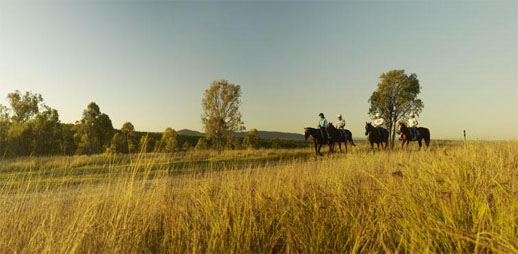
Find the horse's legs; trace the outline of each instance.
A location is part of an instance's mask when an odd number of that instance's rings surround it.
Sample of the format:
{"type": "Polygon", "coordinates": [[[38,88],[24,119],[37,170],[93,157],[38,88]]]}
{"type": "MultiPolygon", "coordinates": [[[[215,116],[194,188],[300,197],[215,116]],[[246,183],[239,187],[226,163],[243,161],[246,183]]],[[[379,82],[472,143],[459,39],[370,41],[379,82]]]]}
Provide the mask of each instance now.
{"type": "Polygon", "coordinates": [[[347,142],[347,141],[344,142],[345,152],[346,154],[348,151],[347,142]]]}
{"type": "Polygon", "coordinates": [[[318,155],[323,156],[320,151],[322,146],[322,144],[319,144],[318,149],[318,155]]]}
{"type": "Polygon", "coordinates": [[[314,146],[316,155],[320,155],[319,154],[317,147],[319,145],[315,142],[314,141],[314,146]]]}
{"type": "Polygon", "coordinates": [[[420,151],[422,147],[422,139],[418,139],[419,149],[420,151]]]}
{"type": "MultiPolygon", "coordinates": [[[[378,151],[380,151],[380,143],[376,143],[377,145],[378,151]]],[[[382,145],[383,147],[383,144],[382,145]]]]}

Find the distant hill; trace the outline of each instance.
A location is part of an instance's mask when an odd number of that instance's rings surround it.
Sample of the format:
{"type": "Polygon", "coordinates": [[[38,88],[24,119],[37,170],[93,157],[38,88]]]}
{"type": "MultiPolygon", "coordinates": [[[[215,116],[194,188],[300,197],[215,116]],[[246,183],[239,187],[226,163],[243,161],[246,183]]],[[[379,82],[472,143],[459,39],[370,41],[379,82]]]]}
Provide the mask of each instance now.
{"type": "MultiPolygon", "coordinates": [[[[274,138],[289,140],[304,140],[304,136],[302,134],[292,133],[279,132],[271,131],[260,131],[259,129],[258,133],[258,137],[262,139],[276,139],[274,138]]],[[[186,129],[182,129],[177,132],[179,135],[192,136],[204,136],[204,133],[196,131],[186,129]]],[[[245,132],[238,132],[234,134],[237,137],[243,137],[247,133],[245,132]]]]}
{"type": "Polygon", "coordinates": [[[178,136],[179,135],[192,136],[198,136],[200,137],[205,135],[204,133],[196,131],[185,129],[184,129],[177,131],[178,136]]]}

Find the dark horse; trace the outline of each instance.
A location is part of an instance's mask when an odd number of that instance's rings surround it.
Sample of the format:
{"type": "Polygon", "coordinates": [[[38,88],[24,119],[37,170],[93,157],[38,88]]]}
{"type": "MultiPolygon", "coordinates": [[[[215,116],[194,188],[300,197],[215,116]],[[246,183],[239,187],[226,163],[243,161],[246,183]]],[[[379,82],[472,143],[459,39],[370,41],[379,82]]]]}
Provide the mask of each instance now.
{"type": "Polygon", "coordinates": [[[422,146],[422,140],[424,139],[427,149],[430,143],[430,133],[429,129],[422,127],[418,127],[417,130],[418,130],[417,139],[415,140],[412,139],[411,131],[403,122],[399,122],[398,125],[398,133],[401,133],[402,144],[402,148],[405,148],[405,144],[406,144],[406,148],[408,148],[408,144],[412,141],[418,141],[419,147],[420,150],[422,146]]]}
{"type": "Polygon", "coordinates": [[[388,131],[384,128],[381,128],[381,132],[383,133],[383,137],[380,136],[378,131],[377,130],[371,123],[366,122],[365,131],[365,135],[368,136],[368,139],[370,143],[372,149],[374,152],[374,143],[378,144],[377,145],[378,150],[380,150],[380,142],[384,150],[385,148],[386,150],[388,143],[388,139],[389,135],[388,131]],[[382,144],[385,143],[385,145],[382,144]]]}
{"type": "MultiPolygon", "coordinates": [[[[324,137],[323,138],[320,129],[313,128],[309,127],[308,127],[304,129],[305,140],[307,140],[311,135],[312,139],[312,143],[314,144],[316,154],[322,156],[321,152],[320,151],[323,144],[326,144],[324,137]]],[[[328,151],[331,152],[331,151],[332,150],[328,151]]]]}
{"type": "Polygon", "coordinates": [[[326,127],[327,131],[332,134],[332,138],[330,144],[329,143],[331,151],[334,151],[334,146],[337,142],[339,146],[339,150],[342,151],[341,147],[341,143],[343,142],[345,147],[345,151],[347,154],[347,144],[348,140],[350,142],[352,146],[356,146],[352,138],[352,134],[349,130],[345,130],[345,131],[347,135],[347,139],[343,136],[341,131],[338,129],[334,127],[332,123],[329,123],[326,127]]]}

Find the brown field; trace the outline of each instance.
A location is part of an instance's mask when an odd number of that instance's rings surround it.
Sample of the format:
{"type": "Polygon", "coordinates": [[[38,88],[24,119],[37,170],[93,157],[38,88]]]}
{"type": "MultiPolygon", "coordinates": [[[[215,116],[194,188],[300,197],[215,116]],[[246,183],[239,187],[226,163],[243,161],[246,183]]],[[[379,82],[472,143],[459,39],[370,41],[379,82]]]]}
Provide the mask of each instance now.
{"type": "Polygon", "coordinates": [[[518,141],[501,142],[470,142],[466,145],[454,142],[435,144],[430,151],[390,151],[372,154],[365,151],[365,144],[348,154],[337,154],[315,159],[311,149],[231,151],[220,154],[213,152],[192,152],[173,154],[110,155],[5,159],[0,162],[0,252],[7,253],[183,253],[187,252],[210,253],[268,253],[275,252],[302,253],[357,252],[368,253],[393,252],[428,253],[518,253],[518,141]]]}

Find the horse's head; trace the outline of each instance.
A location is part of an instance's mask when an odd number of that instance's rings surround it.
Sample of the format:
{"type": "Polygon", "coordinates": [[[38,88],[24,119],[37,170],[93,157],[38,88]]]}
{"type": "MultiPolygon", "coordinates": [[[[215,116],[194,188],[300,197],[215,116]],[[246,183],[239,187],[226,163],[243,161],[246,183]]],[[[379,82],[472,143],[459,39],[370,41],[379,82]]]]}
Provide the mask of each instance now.
{"type": "Polygon", "coordinates": [[[309,127],[308,127],[304,129],[304,135],[306,142],[307,140],[311,134],[310,131],[309,127]]]}
{"type": "Polygon", "coordinates": [[[330,122],[329,122],[326,127],[326,129],[331,130],[335,129],[334,125],[330,122]]]}
{"type": "Polygon", "coordinates": [[[366,122],[365,129],[365,135],[367,136],[373,127],[371,123],[370,122],[366,122]]]}
{"type": "Polygon", "coordinates": [[[402,131],[403,127],[407,127],[406,126],[403,122],[399,121],[401,122],[398,122],[398,127],[397,134],[400,134],[402,131]]]}

